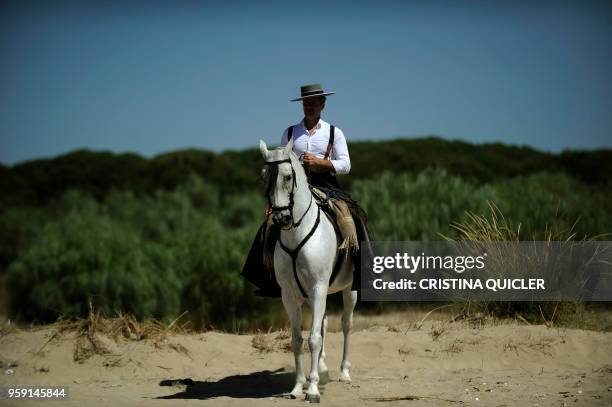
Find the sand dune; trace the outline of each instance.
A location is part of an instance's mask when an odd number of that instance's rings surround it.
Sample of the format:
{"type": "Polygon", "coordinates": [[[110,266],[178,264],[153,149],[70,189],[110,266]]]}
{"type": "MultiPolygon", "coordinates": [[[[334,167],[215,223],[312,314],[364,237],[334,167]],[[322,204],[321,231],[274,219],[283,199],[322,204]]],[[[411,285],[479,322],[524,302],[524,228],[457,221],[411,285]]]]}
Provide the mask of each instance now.
{"type": "MultiPolygon", "coordinates": [[[[612,400],[612,333],[608,333],[519,325],[515,323],[447,323],[435,321],[426,323],[418,330],[410,323],[372,326],[354,331],[352,345],[352,384],[337,382],[342,346],[342,333],[329,332],[326,344],[331,381],[322,387],[323,405],[441,406],[611,406],[612,400]]],[[[76,332],[58,333],[52,326],[39,329],[4,333],[0,339],[0,356],[3,367],[0,386],[37,385],[63,385],[69,387],[69,398],[60,404],[70,406],[92,406],[260,405],[299,406],[305,401],[288,399],[284,394],[291,389],[293,381],[293,356],[288,350],[288,335],[283,331],[257,335],[238,335],[215,332],[172,335],[163,340],[117,341],[99,335],[99,344],[104,350],[78,363],[75,359],[76,332]]],[[[26,406],[49,402],[35,400],[1,400],[0,404],[26,406]]]]}

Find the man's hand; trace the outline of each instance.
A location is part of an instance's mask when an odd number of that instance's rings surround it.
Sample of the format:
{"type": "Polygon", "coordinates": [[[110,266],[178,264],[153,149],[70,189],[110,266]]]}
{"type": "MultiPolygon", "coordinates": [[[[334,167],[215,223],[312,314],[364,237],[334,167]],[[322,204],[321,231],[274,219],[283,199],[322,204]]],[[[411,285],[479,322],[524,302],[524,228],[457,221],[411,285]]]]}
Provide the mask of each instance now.
{"type": "Polygon", "coordinates": [[[331,161],[319,158],[309,152],[305,152],[303,156],[303,163],[307,168],[323,170],[324,171],[335,171],[331,161]]]}
{"type": "Polygon", "coordinates": [[[272,207],[268,205],[266,209],[265,214],[266,217],[271,215],[273,211],[272,212],[272,207]]]}
{"type": "Polygon", "coordinates": [[[318,161],[321,160],[314,155],[308,152],[305,152],[303,156],[303,163],[306,167],[311,168],[317,168],[318,166],[318,161]]]}

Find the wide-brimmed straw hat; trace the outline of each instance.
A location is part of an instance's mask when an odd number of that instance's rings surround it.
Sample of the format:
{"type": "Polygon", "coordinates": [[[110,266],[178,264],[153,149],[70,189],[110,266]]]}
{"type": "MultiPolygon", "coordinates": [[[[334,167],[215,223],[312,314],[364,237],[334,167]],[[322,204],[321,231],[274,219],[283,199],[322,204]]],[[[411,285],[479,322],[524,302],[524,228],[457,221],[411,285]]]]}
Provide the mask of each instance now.
{"type": "Polygon", "coordinates": [[[312,84],[308,85],[301,86],[301,97],[291,100],[291,102],[299,101],[308,98],[313,97],[326,96],[335,94],[335,92],[325,92],[322,88],[321,84],[312,84]]]}

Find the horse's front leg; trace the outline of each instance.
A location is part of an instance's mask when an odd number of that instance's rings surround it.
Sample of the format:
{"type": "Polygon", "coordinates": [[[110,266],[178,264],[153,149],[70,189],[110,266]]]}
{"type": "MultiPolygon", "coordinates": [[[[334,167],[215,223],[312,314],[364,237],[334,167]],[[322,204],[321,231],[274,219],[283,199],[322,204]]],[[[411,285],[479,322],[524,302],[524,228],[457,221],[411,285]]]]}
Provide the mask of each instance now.
{"type": "Polygon", "coordinates": [[[326,364],[325,344],[327,332],[328,318],[326,314],[323,319],[322,327],[321,331],[322,337],[322,346],[318,363],[318,369],[320,381],[321,384],[325,384],[329,382],[329,375],[328,368],[326,364]]]}
{"type": "Polygon", "coordinates": [[[290,320],[292,332],[292,350],[294,354],[296,370],[296,382],[294,387],[290,394],[294,398],[301,397],[303,394],[303,385],[305,384],[306,380],[303,367],[303,354],[302,321],[302,302],[288,296],[284,289],[282,292],[282,300],[287,313],[290,320]]]}
{"type": "Polygon", "coordinates": [[[311,353],[311,369],[309,377],[309,386],[306,392],[306,399],[312,403],[316,403],[320,402],[320,393],[318,387],[319,380],[318,365],[320,354],[322,347],[322,338],[321,331],[323,320],[325,315],[327,288],[325,285],[315,286],[309,296],[310,304],[312,312],[312,324],[309,339],[309,345],[311,353]]]}

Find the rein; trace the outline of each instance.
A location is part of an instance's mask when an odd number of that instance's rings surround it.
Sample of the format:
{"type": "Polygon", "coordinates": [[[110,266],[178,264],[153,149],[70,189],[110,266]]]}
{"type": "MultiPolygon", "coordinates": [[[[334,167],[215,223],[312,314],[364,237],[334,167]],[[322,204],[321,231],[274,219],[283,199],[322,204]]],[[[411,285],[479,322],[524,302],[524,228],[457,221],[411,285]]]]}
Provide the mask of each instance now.
{"type": "MultiPolygon", "coordinates": [[[[291,217],[291,228],[297,228],[301,223],[312,206],[313,199],[312,190],[308,207],[298,221],[294,222],[293,210],[294,202],[294,192],[296,185],[296,175],[290,158],[281,160],[273,161],[266,161],[265,164],[270,165],[279,165],[283,163],[289,163],[291,167],[293,180],[292,188],[289,194],[289,204],[286,206],[280,207],[272,205],[270,194],[272,186],[272,182],[269,181],[268,187],[266,191],[268,202],[273,212],[278,212],[287,209],[290,211],[291,217]]],[[[293,273],[299,289],[304,298],[309,298],[298,278],[296,265],[299,252],[301,249],[314,234],[320,222],[320,217],[321,209],[317,204],[317,218],[312,228],[303,240],[298,244],[296,248],[292,250],[285,246],[279,236],[279,243],[282,249],[291,257],[293,273]]]]}
{"type": "Polygon", "coordinates": [[[289,194],[289,202],[287,206],[283,206],[281,207],[272,205],[270,197],[270,193],[272,188],[272,182],[269,182],[266,192],[268,203],[271,208],[273,212],[279,212],[286,209],[290,210],[292,225],[291,223],[291,228],[295,228],[299,226],[312,205],[313,198],[311,193],[311,199],[308,207],[306,210],[297,222],[294,221],[293,209],[294,203],[294,192],[296,185],[296,176],[295,171],[291,163],[291,158],[286,159],[273,161],[266,161],[265,164],[270,165],[279,165],[283,163],[289,163],[291,167],[293,181],[291,190],[289,194]]]}

